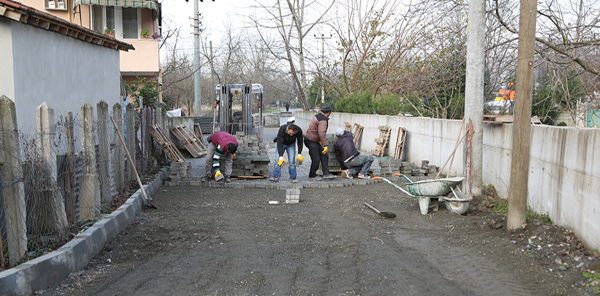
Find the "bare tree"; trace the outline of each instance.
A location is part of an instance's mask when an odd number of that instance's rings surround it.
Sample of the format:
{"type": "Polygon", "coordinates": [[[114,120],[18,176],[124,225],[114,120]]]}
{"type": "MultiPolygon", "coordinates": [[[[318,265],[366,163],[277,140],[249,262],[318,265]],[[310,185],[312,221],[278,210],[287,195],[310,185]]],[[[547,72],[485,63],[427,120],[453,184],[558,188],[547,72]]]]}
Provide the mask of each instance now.
{"type": "Polygon", "coordinates": [[[258,7],[266,13],[267,17],[264,18],[252,17],[252,20],[264,44],[268,49],[272,55],[287,62],[289,66],[289,73],[294,83],[296,95],[301,103],[304,109],[308,110],[309,106],[306,98],[307,76],[307,72],[305,60],[304,43],[306,38],[316,25],[322,22],[328,12],[333,6],[335,0],[327,1],[327,4],[321,5],[322,1],[318,1],[314,0],[307,3],[305,0],[275,0],[269,4],[258,3],[258,7]],[[274,30],[281,39],[282,43],[274,43],[269,41],[268,31],[274,30]]]}

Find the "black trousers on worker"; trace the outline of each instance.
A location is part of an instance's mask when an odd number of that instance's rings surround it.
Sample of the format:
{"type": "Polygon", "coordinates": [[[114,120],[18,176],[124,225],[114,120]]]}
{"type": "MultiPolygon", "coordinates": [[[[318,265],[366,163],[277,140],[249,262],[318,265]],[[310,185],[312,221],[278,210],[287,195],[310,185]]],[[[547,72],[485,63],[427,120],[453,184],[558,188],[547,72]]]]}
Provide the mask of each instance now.
{"type": "Polygon", "coordinates": [[[326,176],[330,174],[328,168],[328,155],[322,153],[323,149],[322,145],[319,143],[311,140],[305,137],[304,139],[304,143],[309,150],[309,154],[311,158],[311,164],[309,172],[309,177],[311,178],[316,176],[316,172],[318,169],[320,163],[322,168],[323,176],[326,176]]]}

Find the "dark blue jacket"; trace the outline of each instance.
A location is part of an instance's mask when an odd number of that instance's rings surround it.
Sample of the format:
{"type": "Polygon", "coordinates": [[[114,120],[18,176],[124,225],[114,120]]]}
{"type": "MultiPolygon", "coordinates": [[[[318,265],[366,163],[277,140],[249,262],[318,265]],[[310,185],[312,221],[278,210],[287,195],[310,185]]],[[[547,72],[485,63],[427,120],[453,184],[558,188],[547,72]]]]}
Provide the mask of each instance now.
{"type": "Polygon", "coordinates": [[[342,164],[346,160],[352,156],[355,156],[359,154],[359,152],[356,148],[353,141],[353,134],[348,131],[344,131],[344,134],[337,139],[334,145],[334,150],[338,161],[342,164]]]}

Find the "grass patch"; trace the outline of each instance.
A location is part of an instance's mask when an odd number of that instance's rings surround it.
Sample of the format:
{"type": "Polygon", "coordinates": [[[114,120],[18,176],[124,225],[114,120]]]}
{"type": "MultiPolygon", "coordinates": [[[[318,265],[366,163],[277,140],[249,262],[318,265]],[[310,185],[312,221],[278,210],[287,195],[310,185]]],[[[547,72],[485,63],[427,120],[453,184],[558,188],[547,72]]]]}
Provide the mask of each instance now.
{"type": "MultiPolygon", "coordinates": [[[[495,189],[492,185],[486,185],[483,189],[483,195],[484,199],[483,206],[489,210],[496,212],[505,216],[508,214],[508,210],[509,204],[508,200],[500,198],[495,189]]],[[[551,220],[547,214],[539,214],[530,209],[527,209],[526,214],[526,218],[529,220],[540,220],[545,222],[549,224],[553,224],[551,220]]]]}

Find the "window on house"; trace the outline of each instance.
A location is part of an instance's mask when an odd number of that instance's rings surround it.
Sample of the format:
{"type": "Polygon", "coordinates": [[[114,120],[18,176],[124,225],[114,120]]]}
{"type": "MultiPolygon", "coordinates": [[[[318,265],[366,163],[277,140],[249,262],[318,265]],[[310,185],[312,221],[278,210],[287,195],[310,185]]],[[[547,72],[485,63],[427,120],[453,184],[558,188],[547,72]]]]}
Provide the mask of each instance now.
{"type": "Polygon", "coordinates": [[[122,8],[122,18],[123,34],[123,38],[128,39],[137,39],[139,34],[138,31],[138,21],[137,14],[138,16],[137,8],[122,8]]]}
{"type": "Polygon", "coordinates": [[[91,29],[101,33],[107,28],[114,31],[116,39],[138,39],[141,25],[140,20],[138,16],[141,12],[139,8],[130,8],[93,5],[91,16],[91,29]]]}

